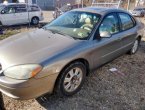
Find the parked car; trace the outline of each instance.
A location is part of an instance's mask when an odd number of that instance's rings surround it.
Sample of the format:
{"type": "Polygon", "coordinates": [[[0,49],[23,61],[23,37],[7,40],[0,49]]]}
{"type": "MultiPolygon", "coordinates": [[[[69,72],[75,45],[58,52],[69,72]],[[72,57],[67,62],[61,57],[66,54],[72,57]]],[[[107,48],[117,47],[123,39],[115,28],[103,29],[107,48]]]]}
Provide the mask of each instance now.
{"type": "Polygon", "coordinates": [[[10,3],[6,4],[1,4],[0,7],[0,23],[3,25],[9,25],[24,24],[29,23],[29,22],[35,25],[36,25],[40,22],[38,21],[42,21],[43,19],[43,14],[40,8],[38,7],[40,6],[34,5],[30,5],[18,3],[10,3]]]}
{"type": "Polygon", "coordinates": [[[144,25],[135,19],[127,12],[119,9],[105,8],[99,8],[89,7],[91,8],[77,9],[67,12],[40,29],[35,30],[31,32],[25,33],[21,33],[8,38],[0,42],[0,62],[1,66],[0,77],[0,91],[5,94],[13,98],[20,99],[26,99],[35,98],[47,93],[52,94],[50,93],[55,92],[61,96],[70,96],[78,92],[82,87],[87,75],[98,67],[126,53],[134,54],[137,52],[143,33],[144,29],[144,25]]]}
{"type": "Polygon", "coordinates": [[[78,4],[72,5],[69,4],[65,5],[60,8],[56,7],[54,12],[53,13],[53,17],[56,18],[58,17],[64,13],[73,9],[75,9],[85,7],[87,6],[85,4],[82,6],[82,4],[78,4]]]}
{"type": "Polygon", "coordinates": [[[133,16],[142,17],[145,15],[145,8],[143,7],[137,7],[132,11],[131,12],[131,13],[133,16]]]}

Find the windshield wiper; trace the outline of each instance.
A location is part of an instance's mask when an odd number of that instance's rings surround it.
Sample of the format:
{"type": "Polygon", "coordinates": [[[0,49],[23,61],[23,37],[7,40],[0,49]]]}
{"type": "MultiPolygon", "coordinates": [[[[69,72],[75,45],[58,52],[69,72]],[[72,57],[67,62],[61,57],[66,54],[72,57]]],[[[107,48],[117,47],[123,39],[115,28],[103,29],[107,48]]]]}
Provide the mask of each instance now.
{"type": "Polygon", "coordinates": [[[60,31],[52,31],[55,33],[65,36],[69,37],[73,39],[75,39],[75,37],[70,36],[60,31]]]}

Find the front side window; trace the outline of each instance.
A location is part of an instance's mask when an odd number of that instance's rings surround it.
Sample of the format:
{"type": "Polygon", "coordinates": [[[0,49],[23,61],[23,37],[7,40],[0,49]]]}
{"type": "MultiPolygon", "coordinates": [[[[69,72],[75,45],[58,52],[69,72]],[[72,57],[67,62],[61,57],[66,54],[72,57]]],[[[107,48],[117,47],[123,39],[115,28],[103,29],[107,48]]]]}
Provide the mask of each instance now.
{"type": "Polygon", "coordinates": [[[4,11],[5,14],[9,14],[16,13],[15,7],[11,6],[9,6],[5,8],[4,11]]]}
{"type": "Polygon", "coordinates": [[[134,27],[134,23],[131,18],[130,15],[129,15],[125,13],[119,13],[119,16],[121,20],[122,25],[121,29],[123,30],[127,30],[133,27],[134,27]]]}
{"type": "Polygon", "coordinates": [[[84,40],[88,38],[93,29],[98,22],[100,18],[100,15],[88,12],[72,11],[70,12],[68,12],[57,18],[57,19],[53,21],[49,24],[43,27],[46,29],[57,33],[59,33],[64,34],[70,36],[74,38],[80,39],[84,39],[84,40]]]}
{"type": "Polygon", "coordinates": [[[109,15],[104,19],[99,28],[99,32],[100,34],[103,33],[107,33],[111,35],[112,34],[118,33],[119,31],[118,21],[117,17],[112,14],[109,15]]]}

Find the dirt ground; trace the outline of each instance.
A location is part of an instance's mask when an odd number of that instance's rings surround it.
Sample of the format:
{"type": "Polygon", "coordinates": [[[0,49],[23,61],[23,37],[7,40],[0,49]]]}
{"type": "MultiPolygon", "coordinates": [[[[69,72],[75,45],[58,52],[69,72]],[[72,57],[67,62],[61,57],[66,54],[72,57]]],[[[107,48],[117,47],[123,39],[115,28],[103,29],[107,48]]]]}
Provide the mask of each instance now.
{"type": "Polygon", "coordinates": [[[145,38],[141,43],[140,49],[139,50],[136,54],[131,56],[126,54],[103,66],[99,68],[93,73],[91,74],[87,77],[84,85],[80,92],[79,92],[75,95],[71,97],[65,98],[67,97],[61,98],[59,96],[53,95],[47,95],[40,97],[36,99],[22,101],[18,100],[15,100],[8,97],[3,94],[2,93],[2,97],[0,93],[0,104],[7,110],[145,110],[145,70],[144,72],[145,66],[145,38]],[[122,75],[120,74],[115,74],[110,72],[109,69],[112,68],[117,68],[120,72],[124,73],[122,75]]]}

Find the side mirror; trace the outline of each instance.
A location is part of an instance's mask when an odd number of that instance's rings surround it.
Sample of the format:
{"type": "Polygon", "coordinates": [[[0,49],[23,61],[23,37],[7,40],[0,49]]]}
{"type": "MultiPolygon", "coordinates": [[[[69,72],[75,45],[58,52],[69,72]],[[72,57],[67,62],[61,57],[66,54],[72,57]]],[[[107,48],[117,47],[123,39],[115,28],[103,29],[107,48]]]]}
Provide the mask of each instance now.
{"type": "Polygon", "coordinates": [[[4,14],[6,12],[3,10],[2,9],[1,14],[4,14]]]}
{"type": "Polygon", "coordinates": [[[101,33],[100,31],[100,36],[103,38],[110,38],[111,37],[111,33],[110,33],[107,31],[102,31],[101,33]]]}

